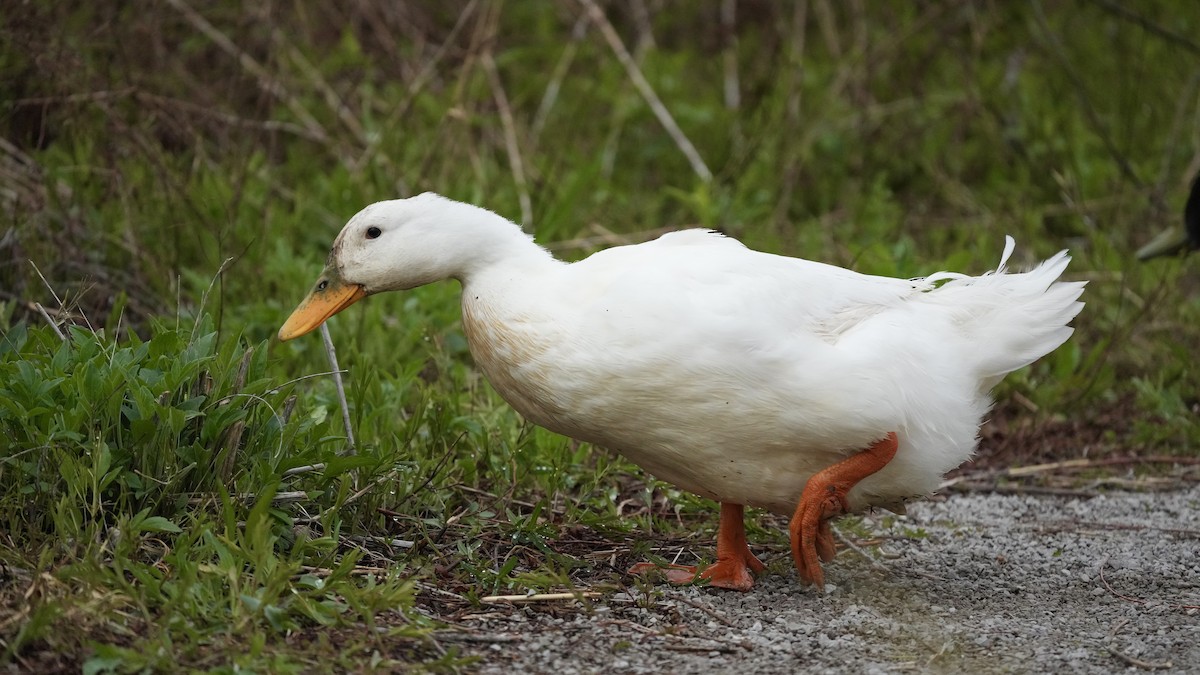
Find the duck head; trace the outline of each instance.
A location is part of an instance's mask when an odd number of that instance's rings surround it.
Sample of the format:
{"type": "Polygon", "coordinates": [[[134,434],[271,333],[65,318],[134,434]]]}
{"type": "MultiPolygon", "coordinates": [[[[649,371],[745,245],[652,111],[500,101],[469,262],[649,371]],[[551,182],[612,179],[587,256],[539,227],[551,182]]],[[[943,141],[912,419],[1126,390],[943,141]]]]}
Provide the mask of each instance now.
{"type": "Polygon", "coordinates": [[[325,267],[312,289],[279,330],[280,340],[290,340],[314,330],[330,317],[369,295],[390,290],[404,290],[460,275],[464,264],[470,257],[471,228],[488,216],[502,220],[499,216],[473,206],[450,200],[433,193],[424,193],[416,197],[378,202],[365,208],[350,219],[334,242],[325,267]]]}
{"type": "Polygon", "coordinates": [[[1137,258],[1144,261],[1152,258],[1200,249],[1200,173],[1194,178],[1184,212],[1184,228],[1172,227],[1162,232],[1135,253],[1137,258]]]}

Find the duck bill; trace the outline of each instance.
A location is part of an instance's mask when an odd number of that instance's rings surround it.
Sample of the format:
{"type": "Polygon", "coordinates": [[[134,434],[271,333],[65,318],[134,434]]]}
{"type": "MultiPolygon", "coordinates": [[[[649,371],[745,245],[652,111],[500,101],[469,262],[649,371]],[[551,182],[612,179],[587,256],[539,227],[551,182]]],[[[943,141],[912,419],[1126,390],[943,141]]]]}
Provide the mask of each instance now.
{"type": "Polygon", "coordinates": [[[315,287],[293,312],[278,332],[278,336],[281,341],[286,341],[306,334],[317,328],[329,318],[368,295],[361,284],[347,284],[336,275],[329,274],[328,270],[318,281],[315,287]]]}
{"type": "Polygon", "coordinates": [[[1137,251],[1136,256],[1138,260],[1146,260],[1162,256],[1176,254],[1187,247],[1189,243],[1189,238],[1185,232],[1178,228],[1172,227],[1162,232],[1144,246],[1137,251]]]}

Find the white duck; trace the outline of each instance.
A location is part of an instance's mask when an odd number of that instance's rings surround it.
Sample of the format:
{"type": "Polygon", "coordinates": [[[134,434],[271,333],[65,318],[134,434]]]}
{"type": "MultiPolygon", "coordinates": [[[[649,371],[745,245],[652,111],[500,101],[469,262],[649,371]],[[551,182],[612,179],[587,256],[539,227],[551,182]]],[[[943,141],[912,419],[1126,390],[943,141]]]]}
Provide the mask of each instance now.
{"type": "Polygon", "coordinates": [[[667,574],[676,583],[708,578],[713,585],[746,590],[763,566],[745,545],[743,505],[791,515],[792,554],[803,582],[823,585],[821,565],[835,554],[828,519],[872,506],[894,506],[935,489],[944,473],[971,457],[982,417],[990,406],[989,390],[1005,375],[1056,349],[1074,332],[1067,324],[1082,308],[1083,282],[1057,282],[1070,258],[1062,251],[1030,272],[1009,275],[1003,268],[1013,244],[1009,239],[999,270],[976,277],[947,273],[914,280],[870,276],[816,262],[758,252],[710,230],[681,230],[648,243],[612,248],[571,264],[558,261],[513,223],[485,209],[428,194],[372,204],[353,217],[337,237],[319,282],[278,333],[283,341],[307,333],[354,302],[377,292],[407,289],[453,277],[462,283],[463,326],[475,361],[499,393],[523,416],[550,430],[620,452],[658,478],[722,503],[716,562],[701,572],[682,566],[667,574]]]}

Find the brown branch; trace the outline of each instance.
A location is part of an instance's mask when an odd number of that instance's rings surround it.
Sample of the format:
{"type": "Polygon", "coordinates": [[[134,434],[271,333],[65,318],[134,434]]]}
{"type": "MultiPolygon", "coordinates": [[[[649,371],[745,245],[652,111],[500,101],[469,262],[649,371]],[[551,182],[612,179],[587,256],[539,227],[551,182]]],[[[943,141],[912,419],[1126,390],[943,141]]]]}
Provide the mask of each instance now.
{"type": "Polygon", "coordinates": [[[554,68],[530,128],[531,145],[536,148],[538,140],[551,110],[557,101],[562,85],[578,51],[579,44],[585,35],[589,23],[587,15],[582,15],[576,21],[571,33],[571,39],[564,48],[562,53],[554,68]]]}
{"type": "Polygon", "coordinates": [[[327,140],[329,136],[324,129],[304,107],[299,100],[284,88],[258,61],[241,49],[229,38],[183,0],[166,0],[168,4],[181,13],[190,24],[207,37],[223,51],[236,59],[242,68],[254,76],[259,85],[265,92],[282,100],[312,134],[322,140],[327,140]]]}
{"type": "Polygon", "coordinates": [[[1000,494],[1022,494],[1045,495],[1089,499],[1098,496],[1097,492],[1081,490],[1019,485],[1003,486],[992,483],[981,483],[957,482],[941,486],[961,492],[984,492],[1000,494]]]}
{"type": "Polygon", "coordinates": [[[708,182],[712,180],[713,175],[693,145],[677,124],[642,72],[612,25],[594,0],[580,0],[593,23],[597,26],[634,85],[661,124],[687,159],[693,170],[701,180],[708,182]]]}
{"type": "Polygon", "coordinates": [[[1185,48],[1195,54],[1200,55],[1200,44],[1193,41],[1180,34],[1170,30],[1125,7],[1111,0],[1090,0],[1096,5],[1108,12],[1137,24],[1148,32],[1156,35],[1185,48]]]}
{"type": "MultiPolygon", "coordinates": [[[[951,488],[961,484],[970,484],[975,481],[1003,478],[1017,478],[1063,470],[1076,470],[1115,466],[1154,464],[1200,465],[1200,458],[1165,455],[1152,455],[1137,457],[1123,457],[1096,459],[1077,459],[1048,463],[1015,467],[995,471],[991,470],[971,473],[965,473],[945,481],[940,485],[939,489],[951,488]]],[[[975,482],[973,486],[978,487],[979,483],[975,482]]]]}
{"type": "Polygon", "coordinates": [[[1004,470],[1003,475],[1009,477],[1016,477],[1067,469],[1083,469],[1134,464],[1166,463],[1173,464],[1200,465],[1200,457],[1179,457],[1167,455],[1154,455],[1152,456],[1116,458],[1090,459],[1076,459],[1057,462],[1017,467],[1004,470]]]}
{"type": "Polygon", "coordinates": [[[531,200],[522,158],[517,138],[514,117],[491,51],[485,51],[481,57],[481,64],[487,76],[500,116],[508,161],[517,191],[522,217],[522,226],[527,229],[531,228],[533,221],[531,200]]]}

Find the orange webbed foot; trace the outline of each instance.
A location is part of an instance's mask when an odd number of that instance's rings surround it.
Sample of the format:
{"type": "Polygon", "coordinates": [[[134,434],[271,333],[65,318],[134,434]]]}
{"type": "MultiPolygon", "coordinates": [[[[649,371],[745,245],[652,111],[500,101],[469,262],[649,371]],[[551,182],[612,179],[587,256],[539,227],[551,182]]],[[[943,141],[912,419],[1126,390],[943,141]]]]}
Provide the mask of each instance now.
{"type": "Polygon", "coordinates": [[[845,502],[838,498],[836,492],[828,493],[825,500],[809,499],[809,492],[807,486],[789,527],[792,555],[802,583],[823,588],[824,582],[823,572],[820,562],[830,562],[836,554],[836,549],[829,520],[835,516],[844,513],[846,509],[845,502]]]}
{"type": "Polygon", "coordinates": [[[706,580],[712,586],[742,591],[746,591],[753,587],[755,574],[764,571],[766,566],[750,552],[746,543],[743,521],[743,505],[722,503],[721,518],[718,532],[717,561],[701,570],[695,566],[673,565],[659,566],[652,563],[639,563],[630,568],[629,574],[639,574],[658,569],[665,569],[668,581],[677,584],[690,584],[706,580]]]}
{"type": "Polygon", "coordinates": [[[805,487],[789,528],[793,558],[802,583],[824,588],[824,577],[820,562],[830,562],[836,553],[829,519],[847,512],[846,495],[859,481],[884,467],[894,456],[898,446],[896,433],[889,433],[883,440],[812,476],[805,487]]]}
{"type": "Polygon", "coordinates": [[[650,563],[637,563],[629,569],[629,574],[640,574],[656,570],[663,570],[669,582],[680,585],[699,583],[707,581],[710,586],[742,591],[749,591],[754,586],[754,575],[765,570],[765,565],[747,549],[742,557],[719,558],[716,562],[704,567],[671,564],[660,566],[650,563]]]}

